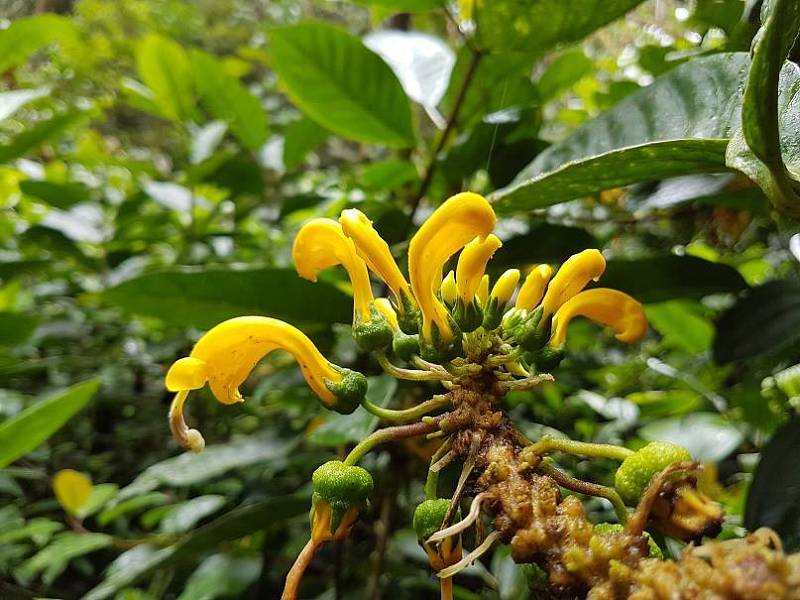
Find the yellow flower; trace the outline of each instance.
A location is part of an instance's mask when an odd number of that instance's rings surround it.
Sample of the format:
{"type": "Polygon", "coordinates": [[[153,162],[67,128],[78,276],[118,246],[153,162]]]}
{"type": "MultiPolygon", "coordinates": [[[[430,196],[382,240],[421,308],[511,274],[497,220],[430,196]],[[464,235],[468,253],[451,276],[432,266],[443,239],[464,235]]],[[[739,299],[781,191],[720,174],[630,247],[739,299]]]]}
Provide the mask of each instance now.
{"type": "Polygon", "coordinates": [[[548,284],[552,275],[552,268],[546,264],[542,264],[537,266],[527,275],[518,295],[515,305],[515,308],[522,310],[532,310],[541,302],[548,284]]]}
{"type": "Polygon", "coordinates": [[[53,479],[53,487],[56,498],[65,511],[71,515],[75,515],[88,501],[92,491],[93,486],[89,477],[82,473],[71,469],[64,469],[57,472],[53,479]]]}
{"type": "Polygon", "coordinates": [[[489,284],[490,282],[488,274],[484,274],[481,278],[476,291],[475,296],[481,306],[486,306],[489,299],[489,284]]]}
{"type": "Polygon", "coordinates": [[[500,305],[506,304],[512,297],[520,278],[520,271],[517,269],[508,269],[500,276],[491,290],[490,298],[497,300],[500,305]]]}
{"type": "Polygon", "coordinates": [[[451,306],[455,304],[458,298],[458,289],[455,277],[455,273],[452,269],[443,280],[440,287],[440,294],[445,303],[451,306]]]}
{"type": "Polygon", "coordinates": [[[481,195],[465,192],[449,198],[426,220],[411,240],[409,248],[409,270],[412,290],[422,314],[422,335],[429,343],[433,338],[433,325],[435,325],[440,339],[448,344],[454,337],[447,310],[436,296],[441,281],[443,264],[454,254],[477,236],[486,236],[494,229],[496,218],[492,207],[481,195]]]}
{"type": "Polygon", "coordinates": [[[476,237],[465,246],[459,257],[456,272],[456,278],[459,297],[465,305],[472,303],[485,271],[486,265],[498,248],[502,246],[502,242],[493,234],[489,234],[484,238],[476,237]]]}
{"type": "Polygon", "coordinates": [[[390,301],[386,298],[381,297],[375,299],[373,305],[389,324],[393,331],[397,331],[399,328],[398,317],[390,301]]]}
{"type": "Polygon", "coordinates": [[[329,363],[305,334],[298,329],[280,320],[257,316],[245,316],[224,321],[211,329],[196,343],[189,357],[181,358],[172,365],[167,373],[165,382],[168,390],[177,393],[170,409],[170,424],[174,437],[183,446],[199,452],[204,446],[204,441],[199,432],[186,426],[182,409],[189,391],[201,388],[207,383],[218,401],[227,405],[244,401],[238,389],[259,361],[273,350],[285,350],[294,356],[309,386],[328,408],[350,410],[355,408],[350,390],[342,389],[341,385],[353,383],[351,375],[360,375],[329,363]],[[346,406],[338,405],[344,399],[346,406]]]}
{"type": "Polygon", "coordinates": [[[567,328],[571,320],[578,316],[583,316],[601,324],[610,327],[615,331],[617,339],[623,342],[630,343],[638,341],[645,335],[647,328],[647,319],[641,304],[628,295],[617,290],[602,288],[596,288],[578,293],[562,305],[555,314],[554,321],[554,330],[550,342],[551,346],[560,347],[566,339],[567,328]]]}
{"type": "Polygon", "coordinates": [[[353,240],[346,236],[341,225],[332,219],[316,218],[306,223],[298,233],[293,246],[293,258],[298,275],[315,283],[320,271],[333,266],[342,265],[347,271],[353,290],[355,314],[360,321],[369,323],[371,315],[370,306],[373,300],[373,296],[366,265],[357,252],[353,240]]]}
{"type": "Polygon", "coordinates": [[[370,270],[382,279],[391,290],[395,297],[398,309],[402,312],[405,308],[405,302],[411,302],[413,307],[413,299],[409,285],[399,268],[391,253],[388,245],[373,228],[372,223],[362,212],[356,209],[347,209],[342,212],[339,221],[344,232],[354,243],[357,253],[366,263],[370,270]]]}
{"type": "Polygon", "coordinates": [[[606,262],[599,250],[593,249],[587,249],[568,258],[561,266],[549,285],[542,303],[544,311],[542,318],[546,318],[555,313],[563,304],[582,290],[592,280],[597,281],[605,270],[606,262]]]}

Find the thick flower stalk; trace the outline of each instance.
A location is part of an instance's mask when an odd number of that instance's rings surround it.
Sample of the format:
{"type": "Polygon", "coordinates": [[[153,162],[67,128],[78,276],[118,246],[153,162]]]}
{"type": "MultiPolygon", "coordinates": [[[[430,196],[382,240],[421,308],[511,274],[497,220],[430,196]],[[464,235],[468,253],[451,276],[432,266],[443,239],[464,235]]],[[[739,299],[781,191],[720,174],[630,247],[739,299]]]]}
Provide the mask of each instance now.
{"type": "Polygon", "coordinates": [[[266,317],[242,317],[224,322],[203,335],[188,356],[177,361],[167,372],[166,387],[176,393],[169,424],[180,445],[199,451],[205,445],[201,435],[185,423],[182,408],[189,392],[208,385],[216,399],[227,404],[243,401],[238,389],[262,358],[275,349],[289,351],[324,407],[348,414],[360,405],[391,425],[365,436],[341,461],[330,461],[314,472],[310,538],[287,576],[283,599],[297,599],[305,570],[322,544],[346,539],[359,516],[368,508],[373,478],[357,464],[363,456],[385,443],[420,436],[433,436],[442,442],[430,461],[423,500],[413,516],[418,538],[440,580],[442,600],[452,600],[454,576],[498,543],[509,544],[515,561],[536,564],[547,573],[551,597],[600,600],[690,598],[799,598],[800,560],[783,555],[768,533],[709,547],[710,564],[693,548],[674,561],[665,561],[649,530],[688,542],[718,534],[723,519],[722,508],[697,488],[699,465],[684,448],[656,442],[635,452],[620,446],[546,437],[530,442],[517,429],[504,410],[503,399],[508,391],[531,389],[555,379],[551,373],[567,355],[570,323],[580,317],[612,330],[620,343],[635,343],[647,335],[647,320],[641,303],[621,291],[591,286],[602,277],[607,262],[598,249],[587,249],[566,259],[557,270],[548,264],[531,267],[521,284],[521,270],[511,268],[492,281],[489,261],[503,242],[493,234],[496,219],[490,203],[475,193],[461,193],[442,203],[418,229],[408,247],[408,279],[366,216],[356,209],[345,209],[338,220],[313,218],[300,229],[292,249],[298,275],[315,282],[321,271],[339,265],[347,271],[354,299],[353,337],[361,349],[375,358],[371,366],[399,379],[442,384],[443,392],[404,409],[375,405],[366,398],[366,376],[330,363],[304,334],[287,323],[266,317]],[[557,458],[565,454],[620,463],[612,486],[577,478],[558,467],[557,458]],[[600,497],[613,507],[618,524],[592,524],[586,516],[580,497],[600,497]],[[439,473],[451,464],[461,464],[461,474],[452,489],[440,490],[439,473]],[[387,286],[392,298],[374,298],[370,272],[387,286]]]}

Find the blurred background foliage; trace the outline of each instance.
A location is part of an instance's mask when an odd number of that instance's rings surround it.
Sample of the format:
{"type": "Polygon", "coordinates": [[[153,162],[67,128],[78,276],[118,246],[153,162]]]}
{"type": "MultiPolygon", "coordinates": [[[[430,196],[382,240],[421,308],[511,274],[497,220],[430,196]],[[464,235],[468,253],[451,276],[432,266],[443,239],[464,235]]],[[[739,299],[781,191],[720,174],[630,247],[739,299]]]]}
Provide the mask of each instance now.
{"type": "MultiPolygon", "coordinates": [[[[782,204],[751,154],[737,163],[727,142],[742,137],[741,101],[762,3],[752,0],[461,1],[417,0],[197,0],[0,0],[0,468],[0,597],[150,599],[277,598],[284,575],[307,536],[311,471],[377,427],[377,419],[360,409],[347,417],[321,411],[292,362],[270,355],[245,388],[247,403],[223,408],[205,391],[191,405],[190,417],[210,444],[202,455],[182,454],[168,435],[163,371],[210,325],[241,313],[273,315],[302,327],[332,359],[370,374],[373,403],[400,406],[418,401],[434,389],[389,381],[350,339],[351,300],[344,277],[331,271],[315,287],[295,275],[290,259],[291,240],[303,220],[358,205],[402,258],[409,233],[439,201],[464,188],[492,195],[504,244],[491,268],[554,263],[585,247],[601,247],[610,263],[602,284],[629,292],[645,303],[652,329],[642,346],[623,347],[593,325],[576,322],[555,385],[507,397],[507,408],[530,438],[546,433],[637,446],[657,438],[681,443],[710,466],[705,487],[727,507],[726,537],[766,524],[778,529],[789,549],[800,546],[797,419],[792,419],[800,402],[800,238],[793,223],[770,208],[782,204]],[[89,476],[93,484],[71,501],[54,496],[53,475],[66,468],[89,476]]],[[[346,543],[327,546],[311,567],[304,589],[317,598],[438,598],[438,589],[409,525],[433,443],[407,442],[376,453],[364,462],[377,482],[372,504],[346,543]]],[[[501,547],[458,579],[457,598],[528,598],[526,574],[501,547]]],[[[787,172],[798,175],[797,100],[787,92],[778,98],[787,172]]],[[[567,466],[585,478],[609,482],[612,464],[575,460],[567,466]]],[[[780,89],[795,89],[797,66],[786,64],[780,89]]],[[[599,521],[613,513],[595,500],[588,507],[599,521]]]]}

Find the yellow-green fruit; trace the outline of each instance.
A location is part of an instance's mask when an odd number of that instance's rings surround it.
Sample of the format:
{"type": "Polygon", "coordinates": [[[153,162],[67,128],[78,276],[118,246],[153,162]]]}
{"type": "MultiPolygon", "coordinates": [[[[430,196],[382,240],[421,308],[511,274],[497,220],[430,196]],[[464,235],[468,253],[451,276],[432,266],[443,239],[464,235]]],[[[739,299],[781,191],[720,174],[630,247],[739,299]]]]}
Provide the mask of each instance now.
{"type": "Polygon", "coordinates": [[[673,463],[693,460],[691,454],[683,447],[672,443],[656,441],[650,443],[625,459],[615,474],[615,487],[624,500],[631,505],[637,503],[642,494],[654,476],[673,463]]]}

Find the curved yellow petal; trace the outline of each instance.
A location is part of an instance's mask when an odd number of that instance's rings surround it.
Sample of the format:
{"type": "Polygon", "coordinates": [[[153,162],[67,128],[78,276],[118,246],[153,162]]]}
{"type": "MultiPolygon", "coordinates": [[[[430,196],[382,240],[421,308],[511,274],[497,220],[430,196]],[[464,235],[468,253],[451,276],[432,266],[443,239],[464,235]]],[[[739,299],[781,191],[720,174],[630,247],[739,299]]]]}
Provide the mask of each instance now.
{"type": "Polygon", "coordinates": [[[508,269],[497,280],[491,290],[490,297],[497,300],[500,305],[506,304],[512,297],[520,278],[520,271],[517,269],[508,269]]]}
{"type": "Polygon", "coordinates": [[[375,299],[373,304],[375,307],[383,316],[389,324],[393,331],[397,331],[399,328],[399,324],[397,315],[391,303],[387,298],[381,297],[375,299]]]}
{"type": "Polygon", "coordinates": [[[455,272],[451,269],[440,285],[440,294],[445,303],[449,305],[454,305],[458,297],[458,289],[455,277],[455,272]]]}
{"type": "Polygon", "coordinates": [[[56,498],[60,504],[68,514],[75,515],[88,501],[92,491],[92,484],[90,478],[86,475],[72,469],[64,469],[57,472],[53,479],[53,488],[56,498]]]}
{"type": "Polygon", "coordinates": [[[498,248],[502,246],[500,239],[492,233],[483,238],[477,236],[465,246],[459,257],[456,272],[456,279],[459,295],[464,304],[468,304],[472,302],[485,271],[486,265],[498,248]]]}
{"type": "Polygon", "coordinates": [[[546,264],[542,264],[537,266],[528,273],[518,295],[515,305],[516,308],[522,310],[532,310],[541,302],[544,295],[552,274],[552,268],[546,264]]]}
{"type": "Polygon", "coordinates": [[[441,279],[443,265],[450,257],[477,236],[487,236],[494,228],[496,219],[493,209],[486,199],[476,193],[464,192],[451,197],[435,210],[431,216],[425,221],[411,240],[409,248],[409,270],[412,290],[422,313],[422,333],[425,340],[432,341],[432,327],[435,323],[441,338],[444,342],[449,342],[455,337],[449,323],[447,310],[437,298],[438,286],[434,287],[441,279]]]}
{"type": "Polygon", "coordinates": [[[550,316],[563,304],[582,290],[592,280],[597,281],[605,269],[606,261],[598,249],[587,249],[568,258],[561,266],[549,285],[542,303],[544,311],[543,318],[550,316]]]}
{"type": "Polygon", "coordinates": [[[203,447],[202,436],[195,430],[187,429],[181,410],[189,390],[200,388],[207,382],[217,400],[225,404],[240,403],[243,399],[238,389],[261,359],[273,350],[284,350],[293,355],[297,362],[307,383],[327,407],[336,402],[336,397],[327,387],[326,382],[337,383],[343,379],[339,369],[328,362],[306,335],[298,329],[280,320],[257,316],[246,316],[231,319],[218,324],[201,337],[192,350],[189,357],[178,360],[170,368],[165,379],[167,389],[177,393],[170,410],[170,422],[173,433],[182,446],[198,451],[203,447]]]}
{"type": "Polygon", "coordinates": [[[481,278],[478,284],[478,289],[476,290],[475,297],[477,299],[481,306],[486,306],[489,298],[489,284],[490,282],[488,274],[484,274],[481,278]]]}
{"type": "Polygon", "coordinates": [[[392,255],[388,245],[379,235],[366,215],[357,209],[347,209],[340,214],[339,222],[344,232],[354,243],[357,253],[365,262],[371,271],[381,278],[391,290],[397,300],[397,305],[400,310],[404,308],[403,297],[413,300],[409,285],[392,255]]]}
{"type": "Polygon", "coordinates": [[[333,266],[341,265],[346,269],[353,288],[354,309],[358,317],[365,322],[370,321],[370,307],[373,297],[366,264],[358,254],[353,240],[346,236],[340,224],[332,219],[316,218],[306,223],[299,231],[293,245],[293,259],[298,275],[315,283],[320,271],[333,266]]]}
{"type": "Polygon", "coordinates": [[[566,338],[567,327],[572,319],[578,316],[583,316],[603,325],[611,327],[615,331],[617,339],[623,342],[630,343],[640,340],[646,334],[648,323],[642,305],[632,297],[620,291],[606,288],[595,288],[578,293],[562,305],[555,314],[554,321],[554,331],[550,341],[551,345],[558,347],[562,345],[566,338]]]}

